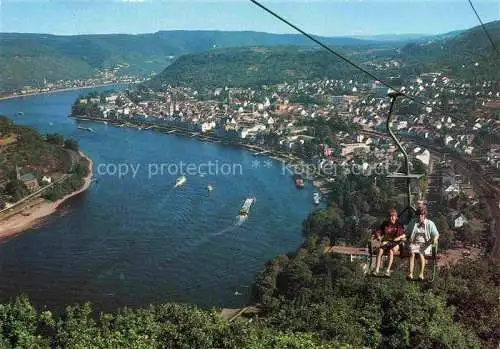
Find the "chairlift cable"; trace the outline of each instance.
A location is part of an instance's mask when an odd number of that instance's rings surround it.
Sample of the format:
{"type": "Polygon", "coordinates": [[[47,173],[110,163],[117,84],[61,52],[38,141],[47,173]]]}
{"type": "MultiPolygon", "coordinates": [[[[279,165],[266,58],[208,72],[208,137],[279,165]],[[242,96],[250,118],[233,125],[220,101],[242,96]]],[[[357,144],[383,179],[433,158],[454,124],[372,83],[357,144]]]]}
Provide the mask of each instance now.
{"type": "Polygon", "coordinates": [[[370,72],[353,62],[339,53],[335,51],[328,46],[304,31],[295,25],[285,19],[276,13],[266,7],[255,0],[249,0],[253,3],[280,20],[317,44],[347,63],[360,70],[372,78],[381,82],[385,86],[389,88],[397,91],[396,88],[383,81],[379,79],[374,75],[370,72]]]}
{"type": "Polygon", "coordinates": [[[341,54],[332,49],[328,46],[322,42],[290,22],[281,16],[255,0],[250,0],[250,1],[270,14],[294,29],[320,46],[337,57],[371,77],[373,79],[380,82],[381,84],[394,91],[398,93],[402,96],[416,103],[426,107],[429,107],[443,115],[452,118],[465,124],[468,122],[465,120],[451,115],[442,109],[433,105],[430,105],[396,88],[390,84],[379,78],[372,73],[345,57],[341,54]]]}
{"type": "Polygon", "coordinates": [[[478,19],[485,34],[489,40],[495,51],[498,57],[500,57],[500,53],[495,43],[489,33],[480,17],[473,4],[471,0],[468,0],[469,3],[477,18],[478,19]]]}

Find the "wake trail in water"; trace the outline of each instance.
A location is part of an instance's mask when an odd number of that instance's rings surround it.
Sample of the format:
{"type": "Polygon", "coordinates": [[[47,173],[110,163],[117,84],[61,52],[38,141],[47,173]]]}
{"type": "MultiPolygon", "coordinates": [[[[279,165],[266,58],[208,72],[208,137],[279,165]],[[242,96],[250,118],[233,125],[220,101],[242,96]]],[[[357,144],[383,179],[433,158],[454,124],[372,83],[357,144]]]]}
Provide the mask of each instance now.
{"type": "Polygon", "coordinates": [[[167,188],[165,191],[164,199],[166,199],[168,198],[175,192],[182,187],[180,186],[178,186],[174,185],[174,186],[167,188]]]}
{"type": "Polygon", "coordinates": [[[171,196],[174,191],[173,188],[168,188],[164,193],[161,198],[160,204],[161,208],[168,200],[171,196]]]}
{"type": "Polygon", "coordinates": [[[215,233],[210,234],[206,237],[208,238],[215,237],[213,236],[218,236],[235,229],[235,228],[240,226],[246,221],[246,217],[238,216],[236,217],[236,221],[231,225],[230,226],[215,233]]]}
{"type": "Polygon", "coordinates": [[[229,226],[217,232],[206,235],[191,246],[190,250],[194,250],[195,249],[202,244],[206,243],[207,242],[213,238],[224,234],[230,232],[234,230],[245,222],[247,218],[245,217],[237,216],[234,222],[229,226]]]}
{"type": "Polygon", "coordinates": [[[236,216],[236,220],[237,220],[235,224],[237,225],[235,226],[240,226],[249,218],[245,216],[236,216]]]}
{"type": "Polygon", "coordinates": [[[174,198],[173,195],[178,191],[176,190],[180,188],[177,188],[173,186],[162,190],[164,191],[160,194],[161,196],[158,200],[158,207],[161,209],[167,205],[167,204],[170,200],[174,198]]]}

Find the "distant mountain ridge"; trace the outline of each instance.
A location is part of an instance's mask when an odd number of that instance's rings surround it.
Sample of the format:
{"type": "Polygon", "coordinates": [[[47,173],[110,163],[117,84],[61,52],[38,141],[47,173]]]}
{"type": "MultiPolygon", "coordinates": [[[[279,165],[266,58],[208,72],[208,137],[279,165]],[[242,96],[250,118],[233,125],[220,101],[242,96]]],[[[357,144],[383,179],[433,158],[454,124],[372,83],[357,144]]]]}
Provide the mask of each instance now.
{"type": "MultiPolygon", "coordinates": [[[[181,55],[216,50],[223,48],[256,46],[267,47],[292,45],[313,48],[317,45],[300,34],[277,34],[249,31],[197,31],[177,30],[135,35],[125,34],[63,36],[44,34],[0,33],[0,92],[21,88],[26,85],[42,88],[44,81],[51,82],[66,79],[70,80],[90,77],[106,68],[113,68],[121,75],[128,74],[147,75],[161,72],[181,55]]],[[[430,37],[406,36],[379,36],[359,38],[351,37],[316,37],[327,45],[345,50],[370,51],[375,52],[379,50],[386,56],[388,48],[403,49],[404,53],[419,55],[418,44],[425,42],[434,42],[443,38],[458,37],[464,32],[459,31],[430,37]],[[416,44],[412,47],[404,47],[409,42],[416,44]]]]}
{"type": "MultiPolygon", "coordinates": [[[[188,53],[205,51],[215,48],[250,46],[300,45],[311,46],[311,42],[299,34],[274,34],[255,32],[193,31],[177,30],[179,31],[161,31],[156,33],[132,35],[124,34],[63,36],[44,34],[0,33],[0,64],[3,68],[0,72],[0,91],[11,90],[26,85],[41,87],[44,80],[51,81],[91,77],[98,70],[119,66],[121,74],[133,73],[145,75],[162,71],[171,62],[173,57],[188,53]]],[[[336,38],[320,38],[329,44],[338,46],[377,45],[374,41],[340,37],[336,38]]]]}
{"type": "Polygon", "coordinates": [[[458,35],[462,33],[467,30],[457,30],[449,32],[440,34],[419,34],[415,33],[401,34],[387,34],[368,36],[351,36],[354,38],[365,40],[371,40],[379,42],[383,41],[390,42],[413,41],[420,41],[440,39],[446,38],[450,38],[458,35]]]}
{"type": "MultiPolygon", "coordinates": [[[[41,87],[44,80],[51,82],[64,79],[86,78],[105,68],[119,67],[120,74],[130,73],[143,75],[160,72],[172,62],[172,58],[188,53],[205,51],[214,49],[230,47],[294,45],[311,47],[315,44],[300,34],[275,34],[251,31],[198,31],[176,30],[174,31],[161,31],[150,34],[120,34],[63,36],[46,34],[0,33],[0,63],[3,69],[0,70],[0,91],[11,90],[27,85],[41,87]]],[[[387,45],[387,40],[360,39],[351,37],[321,37],[316,37],[327,45],[349,47],[363,47],[387,45]]],[[[394,45],[401,45],[400,39],[394,45]]]]}
{"type": "MultiPolygon", "coordinates": [[[[204,86],[217,87],[230,86],[243,87],[318,78],[372,80],[367,75],[340,60],[325,50],[321,49],[307,49],[288,46],[290,47],[258,47],[228,48],[187,54],[181,57],[145,85],[156,89],[164,85],[183,85],[199,88],[204,86]]],[[[408,76],[428,72],[441,71],[454,77],[467,79],[482,78],[489,80],[500,79],[500,68],[494,58],[495,52],[480,26],[466,31],[459,31],[441,35],[425,40],[417,40],[396,49],[378,44],[377,48],[369,47],[343,47],[345,54],[382,78],[390,76],[408,76]],[[388,61],[395,61],[400,63],[377,71],[376,67],[384,66],[388,61]]],[[[500,21],[489,23],[488,30],[491,36],[500,44],[500,21]]]]}
{"type": "Polygon", "coordinates": [[[492,39],[496,49],[492,45],[482,27],[478,26],[465,31],[453,32],[448,35],[437,36],[432,40],[428,40],[424,42],[416,42],[405,45],[401,50],[401,56],[406,63],[407,67],[418,68],[418,70],[424,70],[439,69],[448,71],[454,74],[458,77],[469,79],[475,79],[500,80],[500,55],[497,54],[496,50],[500,50],[500,20],[485,24],[485,28],[492,39]]]}
{"type": "Polygon", "coordinates": [[[351,36],[354,38],[364,40],[386,41],[393,42],[405,41],[422,40],[426,38],[434,37],[436,35],[422,34],[414,34],[410,33],[408,34],[385,34],[369,36],[351,36]]]}

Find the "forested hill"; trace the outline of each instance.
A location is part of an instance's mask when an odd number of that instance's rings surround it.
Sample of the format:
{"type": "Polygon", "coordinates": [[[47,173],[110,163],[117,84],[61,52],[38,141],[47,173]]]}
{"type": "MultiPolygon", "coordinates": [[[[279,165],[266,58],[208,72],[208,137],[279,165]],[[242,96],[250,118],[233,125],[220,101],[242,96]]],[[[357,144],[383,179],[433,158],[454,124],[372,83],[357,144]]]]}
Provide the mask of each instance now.
{"type": "MultiPolygon", "coordinates": [[[[67,172],[70,166],[70,159],[63,147],[48,141],[35,130],[27,127],[16,125],[4,116],[0,115],[0,183],[15,178],[16,170],[16,166],[25,172],[31,172],[43,174],[58,171],[62,173],[67,172]]],[[[63,146],[64,139],[61,142],[63,146]]]]}
{"type": "MultiPolygon", "coordinates": [[[[360,81],[371,78],[323,49],[303,48],[295,46],[287,47],[258,47],[228,48],[188,54],[181,57],[148,83],[152,87],[158,87],[164,84],[175,85],[179,84],[194,87],[213,87],[230,86],[243,87],[318,78],[353,79],[360,81]]],[[[495,51],[481,27],[476,27],[469,30],[437,37],[433,40],[408,44],[399,49],[394,46],[380,44],[376,47],[343,47],[337,50],[382,78],[390,76],[408,76],[428,72],[442,71],[454,78],[472,79],[477,78],[491,80],[500,78],[499,57],[495,55],[495,51]],[[397,66],[388,67],[384,66],[389,61],[398,62],[397,66]]],[[[488,31],[500,50],[500,21],[487,24],[488,31]]]]}
{"type": "Polygon", "coordinates": [[[408,68],[419,70],[446,70],[455,76],[467,79],[472,79],[476,77],[480,79],[495,80],[500,80],[500,21],[495,21],[486,24],[485,28],[492,39],[498,53],[495,51],[495,47],[490,42],[484,30],[479,26],[473,28],[462,32],[455,36],[418,43],[407,44],[401,51],[401,57],[408,68]]]}
{"type": "MultiPolygon", "coordinates": [[[[312,46],[311,42],[299,34],[274,34],[258,32],[194,31],[161,31],[156,33],[132,35],[123,34],[62,36],[45,34],[0,33],[0,66],[0,90],[9,90],[27,85],[39,87],[45,79],[50,82],[65,79],[86,78],[105,68],[119,67],[119,74],[145,74],[161,72],[174,58],[187,53],[205,51],[215,48],[257,45],[263,46],[286,45],[301,45],[312,46]]],[[[322,41],[332,45],[359,46],[376,44],[377,40],[358,39],[343,37],[321,38],[322,41]]]]}
{"type": "Polygon", "coordinates": [[[247,87],[264,84],[274,84],[286,81],[290,82],[302,79],[309,79],[335,76],[347,78],[362,77],[359,71],[345,63],[338,60],[325,50],[311,49],[302,49],[294,47],[275,47],[271,48],[257,47],[250,48],[237,48],[223,49],[185,55],[181,57],[147,84],[152,87],[158,87],[163,84],[178,85],[185,85],[195,87],[219,87],[224,86],[247,87]]]}
{"type": "MultiPolygon", "coordinates": [[[[79,156],[77,152],[79,148],[77,141],[69,138],[65,139],[62,135],[54,134],[41,135],[35,130],[28,127],[16,125],[5,116],[0,115],[0,210],[4,208],[7,203],[14,203],[26,197],[30,192],[24,181],[36,179],[39,185],[46,185],[42,181],[43,177],[47,176],[55,179],[64,174],[71,174],[68,178],[43,193],[41,197],[54,201],[82,187],[83,183],[83,177],[87,175],[88,163],[86,159],[79,156]],[[17,178],[18,173],[22,178],[17,178]]],[[[0,318],[2,314],[0,310],[0,318]]]]}
{"type": "MultiPolygon", "coordinates": [[[[0,63],[3,68],[0,72],[0,90],[11,90],[27,85],[41,88],[44,81],[52,82],[60,80],[88,78],[105,69],[114,69],[117,75],[133,74],[146,75],[160,72],[180,56],[185,54],[216,51],[222,48],[293,46],[298,47],[317,47],[314,43],[300,34],[275,34],[246,31],[237,32],[217,31],[161,31],[156,33],[132,35],[124,34],[62,36],[43,34],[0,33],[0,63]]],[[[402,49],[400,57],[409,66],[411,71],[423,66],[434,68],[436,64],[453,69],[478,55],[487,62],[493,60],[488,49],[489,42],[479,26],[468,31],[450,33],[422,38],[415,36],[365,37],[361,39],[346,37],[316,37],[321,41],[346,53],[364,54],[355,61],[393,59],[392,55],[387,55],[387,48],[400,49],[409,41],[413,42],[402,49]]],[[[499,21],[487,24],[488,29],[495,40],[499,41],[499,21]]],[[[338,62],[334,56],[325,56],[329,63],[338,62]]],[[[183,61],[189,64],[190,57],[183,61]]],[[[317,69],[313,65],[313,76],[317,69]]],[[[323,62],[318,69],[324,68],[323,62]]],[[[295,73],[290,71],[292,78],[295,73]]]]}

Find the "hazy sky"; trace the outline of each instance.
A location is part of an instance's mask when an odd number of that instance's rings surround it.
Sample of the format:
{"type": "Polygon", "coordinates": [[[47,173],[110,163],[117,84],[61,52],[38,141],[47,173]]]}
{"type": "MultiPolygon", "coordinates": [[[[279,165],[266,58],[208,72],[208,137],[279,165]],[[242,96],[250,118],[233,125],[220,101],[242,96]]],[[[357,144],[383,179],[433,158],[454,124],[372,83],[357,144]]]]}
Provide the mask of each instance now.
{"type": "MultiPolygon", "coordinates": [[[[63,35],[109,33],[150,33],[162,30],[187,29],[250,30],[278,33],[296,33],[293,29],[280,22],[248,0],[68,0],[0,0],[0,32],[22,32],[58,34],[63,35]]],[[[467,0],[329,0],[325,1],[315,0],[261,0],[263,4],[309,33],[326,36],[391,34],[410,33],[442,33],[454,30],[470,28],[479,24],[467,0]]],[[[484,23],[500,19],[500,0],[471,0],[484,23]]]]}

